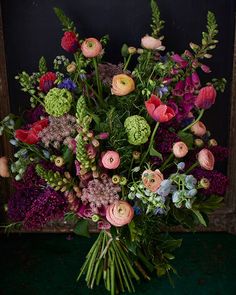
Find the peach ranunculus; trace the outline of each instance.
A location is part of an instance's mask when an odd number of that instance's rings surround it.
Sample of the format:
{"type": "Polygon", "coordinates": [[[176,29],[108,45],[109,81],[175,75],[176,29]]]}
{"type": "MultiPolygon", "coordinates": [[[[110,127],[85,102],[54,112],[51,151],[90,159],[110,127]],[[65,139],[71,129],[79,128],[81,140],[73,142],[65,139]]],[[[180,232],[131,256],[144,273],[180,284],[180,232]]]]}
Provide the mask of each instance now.
{"type": "Polygon", "coordinates": [[[113,95],[122,96],[126,95],[134,91],[135,89],[135,84],[133,79],[127,75],[125,74],[120,74],[113,76],[112,83],[112,87],[111,91],[113,95]]]}
{"type": "Polygon", "coordinates": [[[152,94],[150,98],[145,102],[145,106],[149,115],[156,121],[159,122],[166,122],[172,119],[175,115],[175,114],[174,110],[170,107],[162,103],[160,99],[156,95],[152,94]]]}
{"type": "Polygon", "coordinates": [[[151,191],[154,192],[156,192],[160,186],[162,181],[164,180],[163,174],[158,169],[154,171],[147,169],[149,170],[145,170],[142,174],[142,181],[145,187],[151,191]]]}
{"type": "Polygon", "coordinates": [[[10,175],[8,165],[8,159],[5,157],[0,157],[0,176],[5,178],[10,177],[10,175]]]}
{"type": "Polygon", "coordinates": [[[133,218],[134,214],[134,211],[132,207],[128,202],[120,200],[111,205],[109,205],[106,209],[106,218],[108,222],[117,227],[120,227],[130,223],[133,218]]]}
{"type": "Polygon", "coordinates": [[[214,156],[211,151],[205,148],[198,153],[197,157],[200,167],[207,170],[213,170],[214,168],[215,159],[214,156]]]}
{"type": "Polygon", "coordinates": [[[206,131],[206,126],[200,121],[196,122],[191,128],[191,132],[195,135],[201,137],[205,135],[206,131]]]}
{"type": "Polygon", "coordinates": [[[103,51],[101,43],[95,38],[89,38],[84,40],[81,46],[81,50],[83,55],[88,58],[92,58],[102,54],[102,50],[103,51]]]}
{"type": "Polygon", "coordinates": [[[118,168],[118,167],[120,164],[120,157],[118,152],[114,151],[107,151],[102,157],[102,163],[105,168],[110,169],[114,169],[118,168]]]}
{"type": "Polygon", "coordinates": [[[188,151],[188,149],[187,145],[183,142],[179,141],[179,142],[174,143],[173,148],[173,153],[176,158],[181,158],[187,155],[188,151]]]}
{"type": "Polygon", "coordinates": [[[148,35],[144,36],[141,40],[141,45],[143,48],[152,50],[156,50],[160,48],[161,49],[163,48],[161,40],[160,40],[148,35]]]}

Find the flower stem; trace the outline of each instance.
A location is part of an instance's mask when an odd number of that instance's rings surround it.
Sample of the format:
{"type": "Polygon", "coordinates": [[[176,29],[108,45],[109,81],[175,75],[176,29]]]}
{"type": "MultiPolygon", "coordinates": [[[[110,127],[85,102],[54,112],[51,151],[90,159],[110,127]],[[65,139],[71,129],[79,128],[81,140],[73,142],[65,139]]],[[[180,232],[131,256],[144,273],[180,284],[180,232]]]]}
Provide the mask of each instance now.
{"type": "Polygon", "coordinates": [[[169,162],[174,158],[174,154],[172,153],[171,153],[164,163],[162,165],[160,168],[161,171],[163,171],[166,167],[169,162]]]}
{"type": "Polygon", "coordinates": [[[125,71],[127,68],[131,59],[132,55],[133,54],[129,54],[129,55],[124,66],[123,70],[125,71]]]}
{"type": "Polygon", "coordinates": [[[196,167],[200,165],[198,164],[200,163],[196,162],[191,166],[190,167],[185,173],[186,174],[187,174],[191,171],[196,167]]]}
{"type": "Polygon", "coordinates": [[[198,116],[196,120],[195,120],[189,125],[183,129],[182,128],[182,132],[184,132],[191,128],[191,127],[201,119],[204,113],[204,109],[200,109],[202,110],[200,111],[198,116]]]}
{"type": "Polygon", "coordinates": [[[153,145],[154,138],[156,133],[159,126],[159,122],[157,122],[154,129],[152,134],[151,137],[149,145],[147,150],[142,159],[140,163],[140,168],[142,165],[149,153],[151,148],[153,145]]]}
{"type": "Polygon", "coordinates": [[[102,88],[101,81],[99,77],[98,68],[97,59],[95,58],[93,58],[93,63],[95,71],[96,79],[97,86],[98,92],[98,99],[100,104],[103,105],[104,105],[104,102],[102,96],[102,88]]]}

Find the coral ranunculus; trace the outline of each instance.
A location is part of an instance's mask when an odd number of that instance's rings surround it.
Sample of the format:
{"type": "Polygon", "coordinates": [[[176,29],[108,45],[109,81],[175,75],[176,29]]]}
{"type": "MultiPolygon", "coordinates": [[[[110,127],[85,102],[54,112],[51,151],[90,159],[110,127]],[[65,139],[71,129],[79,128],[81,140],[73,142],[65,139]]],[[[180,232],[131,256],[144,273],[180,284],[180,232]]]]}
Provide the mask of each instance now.
{"type": "Polygon", "coordinates": [[[46,93],[52,88],[54,87],[54,83],[57,78],[56,74],[52,72],[48,72],[41,76],[41,77],[39,81],[39,86],[40,90],[46,93]]]}
{"type": "Polygon", "coordinates": [[[135,90],[135,84],[133,79],[127,75],[125,74],[117,74],[119,75],[115,75],[112,80],[112,87],[111,91],[113,95],[122,96],[127,95],[133,91],[135,90]]]}
{"type": "Polygon", "coordinates": [[[117,227],[120,227],[130,223],[132,220],[134,215],[134,211],[130,204],[128,202],[124,201],[118,201],[113,204],[108,206],[106,210],[106,219],[113,225],[117,227]]]}
{"type": "Polygon", "coordinates": [[[197,157],[200,167],[206,170],[213,170],[214,168],[215,160],[214,156],[211,151],[205,148],[198,153],[197,157]]]}
{"type": "Polygon", "coordinates": [[[144,36],[141,40],[141,46],[146,49],[155,50],[159,48],[162,48],[162,44],[161,40],[157,39],[155,39],[155,38],[148,35],[144,36]]]}
{"type": "Polygon", "coordinates": [[[71,31],[66,31],[68,32],[65,32],[61,40],[61,45],[64,50],[70,53],[74,53],[78,50],[79,46],[79,43],[77,37],[75,33],[71,31]]]}
{"type": "Polygon", "coordinates": [[[149,170],[145,170],[142,175],[142,181],[145,187],[149,189],[150,191],[155,192],[157,191],[161,184],[164,178],[162,173],[158,169],[154,171],[147,169],[149,170]]]}
{"type": "Polygon", "coordinates": [[[213,85],[209,85],[211,86],[208,86],[201,88],[195,101],[195,106],[201,109],[209,109],[215,102],[216,95],[216,91],[213,85]]]}
{"type": "Polygon", "coordinates": [[[162,103],[160,99],[156,96],[155,95],[151,95],[150,99],[147,101],[145,103],[146,108],[148,113],[155,121],[160,122],[166,122],[172,119],[175,115],[175,114],[174,110],[170,107],[162,103]]]}
{"type": "Polygon", "coordinates": [[[179,142],[174,143],[173,148],[173,153],[176,158],[181,158],[187,155],[188,151],[188,149],[187,145],[183,142],[179,141],[179,142]]]}
{"type": "Polygon", "coordinates": [[[92,58],[97,56],[100,55],[101,55],[103,49],[101,43],[95,38],[89,38],[85,40],[84,41],[81,46],[81,50],[84,56],[88,58],[92,58]]]}
{"type": "Polygon", "coordinates": [[[10,177],[10,175],[8,165],[8,159],[5,157],[0,157],[0,176],[5,178],[10,177]]]}
{"type": "Polygon", "coordinates": [[[206,126],[200,121],[197,122],[191,127],[191,131],[194,135],[199,136],[201,137],[205,135],[206,131],[206,126]]]}

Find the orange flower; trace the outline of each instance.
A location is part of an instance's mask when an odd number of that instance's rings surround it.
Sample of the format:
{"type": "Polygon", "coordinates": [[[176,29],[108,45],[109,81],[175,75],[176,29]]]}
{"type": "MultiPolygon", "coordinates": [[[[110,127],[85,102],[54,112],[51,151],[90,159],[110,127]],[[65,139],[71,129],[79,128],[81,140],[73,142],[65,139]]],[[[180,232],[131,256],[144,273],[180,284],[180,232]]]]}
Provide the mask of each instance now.
{"type": "Polygon", "coordinates": [[[101,54],[102,54],[102,46],[100,42],[95,38],[89,38],[85,40],[84,41],[81,46],[81,50],[84,56],[88,58],[92,58],[97,56],[101,54]]]}
{"type": "Polygon", "coordinates": [[[173,148],[173,153],[176,158],[181,158],[185,156],[188,152],[188,148],[186,144],[183,142],[179,141],[179,142],[174,143],[173,148]]]}
{"type": "Polygon", "coordinates": [[[118,74],[113,77],[112,84],[112,88],[111,90],[112,94],[119,96],[123,96],[128,94],[135,90],[135,84],[133,79],[127,75],[125,74],[118,74]]]}
{"type": "Polygon", "coordinates": [[[5,157],[0,157],[0,176],[6,178],[10,176],[8,165],[8,159],[5,157]]]}
{"type": "Polygon", "coordinates": [[[162,173],[158,170],[153,171],[151,170],[145,170],[142,175],[142,181],[145,187],[149,189],[150,191],[155,192],[157,191],[161,184],[164,178],[162,173]]]}
{"type": "Polygon", "coordinates": [[[209,170],[213,170],[214,168],[215,159],[213,154],[212,153],[212,152],[205,148],[198,153],[197,158],[200,165],[203,169],[209,170]]]}
{"type": "Polygon", "coordinates": [[[106,210],[106,219],[113,225],[117,227],[121,227],[122,226],[130,223],[133,218],[134,214],[134,211],[130,204],[125,201],[118,201],[113,204],[108,206],[106,210]]]}
{"type": "Polygon", "coordinates": [[[206,126],[200,121],[196,122],[191,128],[191,131],[194,135],[202,137],[204,134],[205,136],[206,130],[206,126]]]}

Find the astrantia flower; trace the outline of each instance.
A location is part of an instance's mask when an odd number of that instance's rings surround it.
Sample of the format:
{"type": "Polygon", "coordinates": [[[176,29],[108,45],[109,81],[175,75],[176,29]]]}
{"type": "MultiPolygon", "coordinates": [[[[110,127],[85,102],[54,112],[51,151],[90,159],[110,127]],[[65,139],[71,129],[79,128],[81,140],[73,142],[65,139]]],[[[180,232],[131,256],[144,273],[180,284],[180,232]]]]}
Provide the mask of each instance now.
{"type": "Polygon", "coordinates": [[[112,80],[112,87],[111,91],[113,95],[122,96],[127,95],[135,90],[135,84],[133,79],[127,75],[125,74],[118,74],[120,75],[115,75],[112,80]]]}
{"type": "Polygon", "coordinates": [[[56,74],[52,72],[48,72],[41,76],[39,83],[39,86],[40,90],[46,93],[52,88],[54,87],[54,83],[57,78],[56,74]]]}
{"type": "Polygon", "coordinates": [[[88,58],[92,58],[97,56],[100,55],[101,55],[103,49],[101,43],[95,38],[88,38],[84,40],[81,46],[81,50],[83,55],[88,58]]]}
{"type": "Polygon", "coordinates": [[[75,83],[69,78],[66,78],[68,79],[64,79],[61,83],[59,83],[57,87],[60,89],[64,89],[63,88],[68,90],[70,91],[74,91],[76,88],[77,87],[75,83]]]}
{"type": "Polygon", "coordinates": [[[67,32],[69,31],[65,32],[61,40],[61,45],[64,50],[70,53],[74,53],[78,50],[79,46],[79,43],[76,34],[73,32],[71,31],[67,32]]]}

